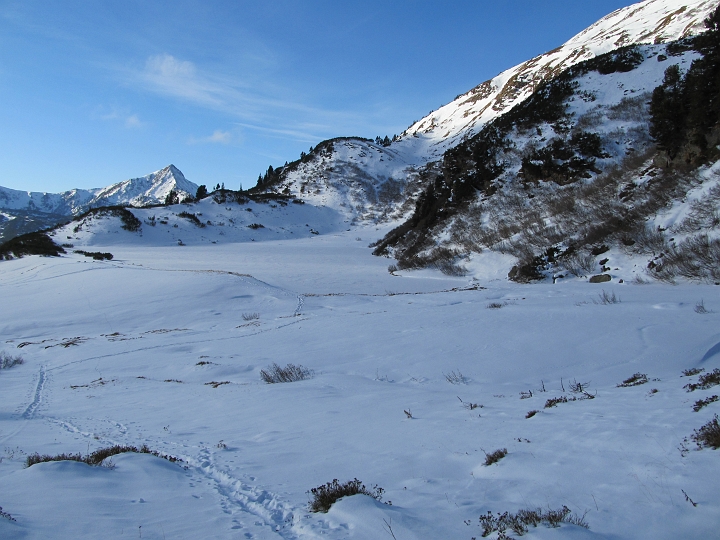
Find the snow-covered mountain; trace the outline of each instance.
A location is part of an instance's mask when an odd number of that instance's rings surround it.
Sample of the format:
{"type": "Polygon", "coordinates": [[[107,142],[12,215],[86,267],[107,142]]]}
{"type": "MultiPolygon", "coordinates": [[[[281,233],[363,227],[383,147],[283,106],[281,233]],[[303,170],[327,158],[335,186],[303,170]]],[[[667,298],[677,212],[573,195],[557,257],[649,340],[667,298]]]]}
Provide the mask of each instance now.
{"type": "Polygon", "coordinates": [[[174,188],[181,199],[194,196],[198,186],[187,180],[181,171],[172,164],[160,170],[139,178],[130,179],[101,188],[87,189],[75,189],[61,193],[29,192],[10,189],[0,186],[0,210],[22,210],[64,215],[76,215],[85,211],[89,208],[102,206],[119,205],[141,206],[163,202],[166,195],[174,188]]]}
{"type": "Polygon", "coordinates": [[[402,135],[399,147],[430,160],[440,158],[444,151],[475,134],[486,124],[529,97],[540,83],[556,76],[566,69],[578,63],[621,47],[636,44],[654,44],[670,42],[705,31],[703,21],[718,5],[718,0],[646,0],[611,13],[575,36],[560,47],[518,65],[481,84],[410,126],[402,135]]]}
{"type": "Polygon", "coordinates": [[[261,190],[285,192],[317,204],[332,206],[354,219],[377,221],[395,219],[409,213],[424,184],[417,174],[421,168],[442,158],[445,152],[478,133],[489,122],[526,100],[543,81],[550,80],[571,66],[621,47],[636,44],[655,44],[669,42],[700,33],[705,29],[703,21],[718,5],[718,0],[648,0],[613,12],[557,48],[503,72],[493,79],[486,81],[410,126],[389,147],[366,139],[344,138],[322,143],[301,160],[275,171],[275,176],[259,186],[261,190]]]}
{"type": "Polygon", "coordinates": [[[23,233],[54,225],[70,217],[101,206],[126,205],[137,207],[164,202],[166,195],[174,189],[181,201],[195,195],[198,186],[186,179],[181,171],[172,164],[160,170],[139,178],[130,179],[101,188],[87,189],[75,189],[60,193],[28,192],[10,189],[0,186],[0,241],[23,233]]]}

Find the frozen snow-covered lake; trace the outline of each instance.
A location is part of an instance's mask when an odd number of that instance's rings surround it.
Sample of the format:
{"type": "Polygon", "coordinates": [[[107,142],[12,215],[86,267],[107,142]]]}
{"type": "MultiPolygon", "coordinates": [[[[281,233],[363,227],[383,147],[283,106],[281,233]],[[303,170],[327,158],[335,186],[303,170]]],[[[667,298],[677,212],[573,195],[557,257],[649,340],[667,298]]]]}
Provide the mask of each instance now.
{"type": "Polygon", "coordinates": [[[425,539],[481,537],[478,516],[530,507],[559,508],[564,504],[589,523],[590,530],[566,524],[557,529],[531,528],[527,538],[713,538],[720,522],[718,451],[697,449],[689,436],[720,410],[720,402],[693,412],[694,401],[714,395],[718,389],[688,393],[682,386],[697,379],[682,376],[683,369],[720,367],[720,286],[591,283],[575,278],[554,284],[518,285],[507,281],[494,260],[474,268],[476,279],[446,277],[430,270],[392,277],[387,260],[371,256],[367,244],[385,233],[374,228],[339,232],[277,241],[154,247],[129,243],[91,246],[115,254],[113,261],[99,262],[74,254],[56,259],[32,257],[0,263],[0,348],[26,362],[0,372],[0,506],[17,521],[0,518],[1,538],[232,538],[425,539]],[[179,465],[142,453],[113,456],[114,469],[64,461],[24,467],[27,454],[85,453],[115,444],[142,446],[183,459],[179,465]],[[308,490],[337,478],[381,486],[389,506],[360,495],[342,500],[327,514],[308,513],[308,490]],[[259,372],[272,364],[299,364],[315,371],[312,379],[286,384],[264,384],[259,372]],[[592,399],[572,400],[571,382],[588,382],[592,399]],[[649,383],[624,389],[616,385],[636,373],[648,374],[649,383]],[[486,467],[485,454],[505,447],[509,455],[486,467]],[[602,290],[620,297],[617,304],[598,303],[602,290]],[[546,400],[563,396],[572,401],[545,409],[546,400]],[[701,299],[712,313],[698,315],[693,308],[701,299]]]}

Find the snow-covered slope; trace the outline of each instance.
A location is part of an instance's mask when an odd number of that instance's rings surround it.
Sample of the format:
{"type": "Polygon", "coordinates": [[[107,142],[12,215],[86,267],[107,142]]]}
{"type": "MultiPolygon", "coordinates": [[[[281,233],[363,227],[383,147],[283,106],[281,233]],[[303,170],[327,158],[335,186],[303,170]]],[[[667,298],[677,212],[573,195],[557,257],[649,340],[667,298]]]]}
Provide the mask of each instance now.
{"type": "Polygon", "coordinates": [[[486,123],[507,111],[530,96],[540,82],[552,78],[574,64],[627,45],[671,42],[704,31],[703,21],[718,5],[718,0],[647,0],[616,11],[600,20],[559,47],[503,72],[493,79],[486,81],[409,127],[397,145],[399,151],[430,160],[439,158],[444,151],[478,132],[486,123]]]}
{"type": "Polygon", "coordinates": [[[330,205],[352,218],[377,222],[398,219],[412,210],[414,201],[424,184],[417,174],[420,168],[443,157],[444,152],[476,134],[489,122],[500,116],[528,98],[541,82],[551,79],[572,65],[624,46],[669,42],[704,31],[703,21],[718,5],[718,0],[648,0],[619,10],[605,17],[558,48],[514,67],[481,84],[412,125],[389,147],[368,140],[348,138],[321,145],[305,159],[284,171],[279,181],[264,189],[277,190],[321,204],[330,205]]]}
{"type": "Polygon", "coordinates": [[[393,277],[356,237],[372,238],[374,227],[289,241],[146,247],[138,234],[120,231],[135,243],[94,245],[93,250],[112,251],[114,260],[99,262],[72,252],[60,258],[29,257],[0,263],[0,342],[7,355],[23,357],[25,363],[0,371],[0,507],[13,521],[0,515],[1,539],[182,538],[310,540],[375,540],[395,537],[400,540],[481,538],[480,516],[530,508],[561,509],[564,504],[591,527],[562,523],[556,530],[540,525],[521,538],[645,540],[715,538],[720,520],[718,450],[698,447],[690,437],[720,411],[717,386],[689,393],[684,386],[720,367],[720,298],[717,286],[610,283],[598,287],[577,279],[529,287],[488,278],[476,284],[430,272],[393,277]],[[323,515],[307,512],[308,490],[336,478],[380,485],[386,505],[365,496],[345,497],[323,515]],[[144,446],[184,460],[173,464],[151,455],[121,454],[97,468],[67,461],[24,466],[29,454],[87,453],[114,445],[144,446]],[[302,365],[314,371],[312,379],[284,384],[264,384],[259,374],[273,363],[302,365]],[[486,465],[486,455],[503,448],[509,453],[497,463],[486,465]],[[617,387],[636,373],[639,386],[617,387]],[[616,295],[618,302],[602,304],[601,293],[616,295]],[[694,309],[703,299],[707,314],[694,309]],[[708,403],[694,412],[697,400],[708,403]]]}

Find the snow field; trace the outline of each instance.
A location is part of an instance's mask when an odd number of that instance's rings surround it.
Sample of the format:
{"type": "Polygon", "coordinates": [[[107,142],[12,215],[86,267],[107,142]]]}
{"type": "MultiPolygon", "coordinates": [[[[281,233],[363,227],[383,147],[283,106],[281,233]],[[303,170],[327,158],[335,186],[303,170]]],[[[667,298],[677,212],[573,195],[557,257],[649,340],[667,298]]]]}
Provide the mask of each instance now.
{"type": "Polygon", "coordinates": [[[156,248],[130,244],[100,246],[116,256],[111,262],[94,262],[74,254],[58,259],[30,257],[2,263],[2,348],[25,358],[25,363],[0,373],[1,507],[18,521],[0,520],[0,536],[10,538],[142,537],[147,538],[389,538],[386,520],[397,538],[480,538],[479,515],[531,507],[567,507],[587,519],[590,528],[531,529],[528,538],[649,538],[712,537],[718,520],[716,452],[683,441],[717,412],[716,403],[693,413],[693,401],[713,394],[713,389],[686,393],[682,369],[718,367],[718,313],[696,314],[693,307],[702,298],[709,310],[720,311],[718,287],[616,284],[591,285],[579,279],[521,287],[493,277],[472,282],[424,271],[394,278],[357,238],[383,232],[370,229],[285,241],[156,248]],[[114,444],[144,445],[185,460],[176,465],[151,456],[129,454],[113,457],[114,470],[73,463],[49,463],[23,468],[27,453],[87,452],[114,444]],[[307,513],[308,490],[336,478],[343,481],[354,478],[383,487],[392,507],[361,496],[340,500],[326,516],[307,513]],[[314,370],[314,379],[267,386],[258,372],[274,362],[300,364],[314,370]],[[587,382],[594,397],[543,408],[547,399],[567,395],[572,380],[587,382]],[[616,385],[636,372],[647,373],[650,383],[621,389],[616,385]],[[485,454],[506,447],[509,455],[486,468],[485,454]],[[619,304],[597,304],[603,288],[622,299],[619,304]],[[462,374],[466,384],[450,384],[445,375],[462,374]],[[477,290],[432,292],[479,285],[477,290]],[[682,489],[699,505],[686,502],[682,489]]]}

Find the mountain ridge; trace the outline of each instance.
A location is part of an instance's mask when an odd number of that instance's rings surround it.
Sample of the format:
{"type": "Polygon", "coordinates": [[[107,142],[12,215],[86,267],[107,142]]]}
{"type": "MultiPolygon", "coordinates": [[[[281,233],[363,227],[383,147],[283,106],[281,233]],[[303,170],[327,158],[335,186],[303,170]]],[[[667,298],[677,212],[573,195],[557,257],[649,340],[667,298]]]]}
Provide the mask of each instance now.
{"type": "Polygon", "coordinates": [[[105,187],[88,189],[74,189],[59,193],[21,191],[0,186],[0,239],[7,239],[26,232],[52,226],[93,208],[104,206],[132,206],[136,207],[163,203],[168,193],[173,190],[177,193],[180,201],[194,197],[198,186],[187,180],[180,170],[171,164],[159,170],[144,176],[115,183],[105,187]]]}
{"type": "Polygon", "coordinates": [[[573,65],[621,47],[639,43],[657,43],[677,40],[704,31],[703,21],[718,4],[717,0],[647,0],[616,11],[604,17],[557,48],[520,64],[477,86],[408,127],[398,138],[388,145],[365,139],[344,138],[340,142],[324,141],[312,152],[286,167],[277,168],[269,182],[259,182],[256,188],[261,191],[275,191],[293,195],[319,205],[331,204],[351,219],[362,221],[389,221],[408,217],[414,202],[425,187],[420,174],[423,168],[442,159],[445,152],[478,133],[489,122],[507,112],[527,99],[540,85],[573,65]]]}

